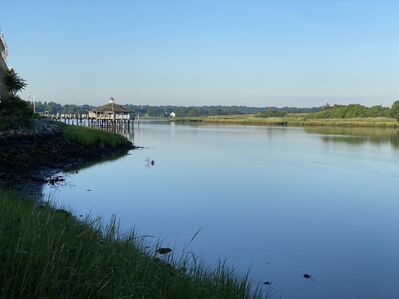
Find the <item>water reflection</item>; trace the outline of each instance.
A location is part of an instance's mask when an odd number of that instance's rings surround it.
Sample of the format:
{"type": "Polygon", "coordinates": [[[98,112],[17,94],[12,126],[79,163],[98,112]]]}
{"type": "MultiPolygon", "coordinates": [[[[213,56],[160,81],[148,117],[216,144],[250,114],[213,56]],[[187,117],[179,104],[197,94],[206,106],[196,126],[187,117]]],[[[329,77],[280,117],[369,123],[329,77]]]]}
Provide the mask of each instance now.
{"type": "Polygon", "coordinates": [[[389,145],[396,149],[399,149],[399,129],[363,128],[342,128],[306,127],[304,129],[306,133],[316,134],[320,134],[322,142],[331,143],[343,143],[354,146],[367,144],[380,145],[388,144],[389,145]]]}
{"type": "Polygon", "coordinates": [[[176,252],[181,252],[200,226],[204,228],[190,247],[190,251],[201,257],[206,265],[215,265],[224,258],[241,273],[246,274],[249,266],[254,282],[271,282],[276,294],[273,298],[324,299],[399,298],[396,282],[399,275],[399,220],[397,216],[399,209],[396,188],[399,178],[398,130],[375,129],[231,126],[221,125],[176,125],[144,122],[135,127],[134,144],[145,147],[110,163],[102,163],[82,170],[70,177],[73,188],[63,187],[56,191],[55,198],[60,204],[80,214],[89,214],[107,220],[116,214],[122,229],[137,228],[139,232],[155,236],[176,252]],[[304,278],[304,274],[309,274],[314,280],[304,278]],[[155,166],[148,167],[153,159],[155,166]]]}

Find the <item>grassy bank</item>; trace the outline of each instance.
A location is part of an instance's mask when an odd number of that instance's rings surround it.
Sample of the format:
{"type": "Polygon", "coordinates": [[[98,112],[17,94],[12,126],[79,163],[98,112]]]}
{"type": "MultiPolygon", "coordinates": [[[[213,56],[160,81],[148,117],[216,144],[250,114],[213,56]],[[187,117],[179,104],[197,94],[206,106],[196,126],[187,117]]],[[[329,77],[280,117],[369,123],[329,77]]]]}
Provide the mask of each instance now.
{"type": "Polygon", "coordinates": [[[116,226],[112,224],[105,228],[99,226],[97,222],[85,219],[80,221],[64,210],[58,210],[48,205],[39,205],[27,199],[22,200],[14,193],[0,190],[0,298],[7,298],[262,298],[259,294],[250,294],[248,280],[236,278],[232,273],[222,267],[214,271],[206,271],[197,265],[186,269],[188,265],[184,261],[172,264],[156,257],[154,250],[149,250],[133,235],[121,236],[116,226]]]}
{"type": "Polygon", "coordinates": [[[85,146],[90,146],[103,148],[106,147],[110,147],[114,148],[120,146],[129,144],[129,142],[124,136],[99,129],[80,126],[75,126],[67,125],[60,123],[56,123],[64,129],[64,135],[65,139],[69,141],[78,143],[85,146]]]}
{"type": "Polygon", "coordinates": [[[175,118],[173,121],[178,122],[189,122],[193,123],[197,122],[208,123],[233,124],[250,125],[277,125],[300,126],[315,126],[338,127],[363,127],[386,128],[399,128],[399,122],[392,118],[379,117],[371,118],[356,118],[336,119],[332,118],[326,119],[318,119],[310,118],[305,114],[290,114],[284,117],[270,117],[266,118],[258,117],[255,115],[242,115],[220,116],[175,118]]]}

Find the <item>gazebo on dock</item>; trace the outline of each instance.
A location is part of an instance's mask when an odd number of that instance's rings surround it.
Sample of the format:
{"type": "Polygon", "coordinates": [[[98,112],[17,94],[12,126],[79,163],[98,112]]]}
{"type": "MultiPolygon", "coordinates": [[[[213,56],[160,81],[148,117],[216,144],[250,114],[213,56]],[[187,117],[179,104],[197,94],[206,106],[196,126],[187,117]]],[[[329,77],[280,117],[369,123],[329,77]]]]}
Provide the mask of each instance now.
{"type": "Polygon", "coordinates": [[[100,125],[117,125],[130,124],[132,117],[132,112],[128,110],[122,106],[116,103],[114,98],[112,96],[108,103],[89,112],[89,120],[93,121],[100,125]]]}

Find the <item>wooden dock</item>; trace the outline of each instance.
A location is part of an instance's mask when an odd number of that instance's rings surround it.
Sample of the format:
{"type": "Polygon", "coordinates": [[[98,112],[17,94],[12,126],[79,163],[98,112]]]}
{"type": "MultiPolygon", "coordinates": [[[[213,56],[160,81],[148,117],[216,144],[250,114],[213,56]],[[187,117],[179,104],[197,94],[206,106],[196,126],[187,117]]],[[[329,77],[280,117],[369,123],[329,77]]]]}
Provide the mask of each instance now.
{"type": "Polygon", "coordinates": [[[130,128],[134,126],[134,117],[127,118],[109,117],[106,116],[102,117],[89,117],[89,114],[61,114],[59,113],[55,114],[41,113],[42,116],[56,121],[62,122],[66,124],[80,126],[96,127],[105,128],[130,128]]]}

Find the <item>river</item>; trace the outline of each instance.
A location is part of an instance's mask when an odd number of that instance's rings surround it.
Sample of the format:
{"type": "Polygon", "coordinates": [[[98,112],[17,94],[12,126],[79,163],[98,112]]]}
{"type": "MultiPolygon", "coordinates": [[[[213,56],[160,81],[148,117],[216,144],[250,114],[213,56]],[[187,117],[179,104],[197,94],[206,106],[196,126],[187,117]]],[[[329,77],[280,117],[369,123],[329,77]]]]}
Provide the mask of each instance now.
{"type": "MultiPolygon", "coordinates": [[[[269,127],[213,125],[186,125],[150,122],[144,122],[128,136],[136,145],[145,147],[116,160],[94,165],[68,176],[66,185],[58,188],[46,186],[44,192],[60,205],[70,209],[76,213],[102,217],[107,222],[114,214],[125,232],[133,228],[142,234],[154,236],[151,240],[162,240],[165,246],[173,247],[177,256],[199,229],[198,235],[189,245],[189,250],[194,253],[207,265],[216,265],[219,260],[227,259],[227,263],[235,267],[237,273],[244,275],[250,268],[250,276],[254,283],[270,281],[274,298],[324,299],[355,298],[399,298],[398,280],[399,276],[399,134],[397,130],[379,129],[352,129],[269,127]],[[304,279],[304,273],[311,274],[311,279],[304,279]]],[[[264,285],[265,290],[271,287],[264,285]]]]}

